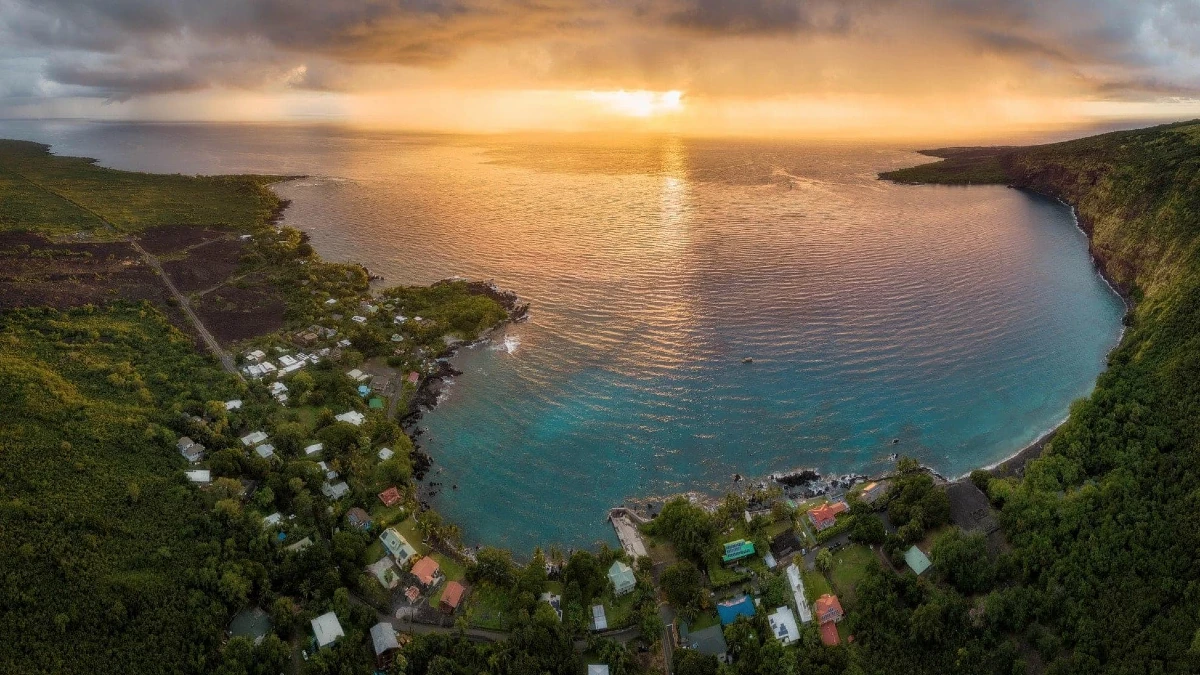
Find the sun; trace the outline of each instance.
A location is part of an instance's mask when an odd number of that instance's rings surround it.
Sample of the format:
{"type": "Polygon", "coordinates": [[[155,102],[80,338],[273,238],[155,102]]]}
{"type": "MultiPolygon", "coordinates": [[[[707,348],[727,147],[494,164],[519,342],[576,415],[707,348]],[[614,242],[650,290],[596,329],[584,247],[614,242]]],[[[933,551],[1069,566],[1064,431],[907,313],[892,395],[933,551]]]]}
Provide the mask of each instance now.
{"type": "Polygon", "coordinates": [[[645,118],[677,112],[683,109],[683,92],[678,90],[663,91],[635,90],[619,90],[615,91],[587,91],[580,94],[581,98],[600,104],[612,113],[629,117],[645,118]]]}

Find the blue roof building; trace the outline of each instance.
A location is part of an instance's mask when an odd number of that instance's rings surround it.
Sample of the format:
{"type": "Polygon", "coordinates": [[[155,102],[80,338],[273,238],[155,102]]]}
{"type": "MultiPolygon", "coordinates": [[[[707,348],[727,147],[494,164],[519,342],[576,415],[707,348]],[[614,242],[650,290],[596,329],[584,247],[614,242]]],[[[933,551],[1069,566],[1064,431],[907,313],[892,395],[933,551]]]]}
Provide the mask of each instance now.
{"type": "Polygon", "coordinates": [[[728,625],[732,623],[740,616],[751,617],[755,615],[755,609],[753,601],[749,596],[744,595],[739,598],[723,602],[717,604],[717,610],[720,621],[722,625],[728,625]]]}

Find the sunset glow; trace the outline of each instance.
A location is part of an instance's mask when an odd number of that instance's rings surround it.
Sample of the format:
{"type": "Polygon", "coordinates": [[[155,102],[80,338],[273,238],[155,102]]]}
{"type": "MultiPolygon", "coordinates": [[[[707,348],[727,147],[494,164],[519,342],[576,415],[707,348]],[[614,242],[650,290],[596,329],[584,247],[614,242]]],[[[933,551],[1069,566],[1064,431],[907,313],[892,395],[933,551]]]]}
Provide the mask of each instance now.
{"type": "Polygon", "coordinates": [[[1200,115],[1200,16],[1185,4],[1160,0],[1095,6],[1080,0],[1023,3],[904,0],[894,3],[677,1],[654,3],[564,1],[532,4],[493,0],[411,3],[248,1],[242,12],[195,4],[176,7],[146,0],[83,4],[13,0],[0,6],[0,116],[134,120],[321,121],[385,128],[463,132],[550,131],[648,131],[710,136],[904,137],[963,138],[986,133],[1127,119],[1176,119],[1200,115]]]}

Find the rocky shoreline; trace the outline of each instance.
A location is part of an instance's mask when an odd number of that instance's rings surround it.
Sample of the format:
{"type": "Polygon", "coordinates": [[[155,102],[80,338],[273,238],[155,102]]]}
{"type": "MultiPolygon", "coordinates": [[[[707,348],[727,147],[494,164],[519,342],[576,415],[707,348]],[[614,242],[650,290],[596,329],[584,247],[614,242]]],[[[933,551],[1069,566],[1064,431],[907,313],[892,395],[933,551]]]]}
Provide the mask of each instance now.
{"type": "MultiPolygon", "coordinates": [[[[490,281],[467,281],[467,287],[471,293],[488,297],[501,305],[508,315],[506,320],[494,326],[470,343],[460,342],[449,344],[435,358],[434,371],[424,375],[418,384],[417,389],[400,418],[400,424],[413,442],[412,460],[414,478],[418,482],[422,507],[429,508],[428,498],[435,497],[443,486],[437,482],[423,483],[433,466],[433,458],[417,441],[425,431],[417,426],[424,414],[437,406],[449,380],[464,374],[450,363],[450,359],[463,347],[472,347],[490,341],[492,334],[504,325],[521,322],[528,319],[530,304],[522,301],[516,292],[502,289],[490,281]]],[[[456,277],[435,282],[433,286],[463,281],[456,277]]]]}

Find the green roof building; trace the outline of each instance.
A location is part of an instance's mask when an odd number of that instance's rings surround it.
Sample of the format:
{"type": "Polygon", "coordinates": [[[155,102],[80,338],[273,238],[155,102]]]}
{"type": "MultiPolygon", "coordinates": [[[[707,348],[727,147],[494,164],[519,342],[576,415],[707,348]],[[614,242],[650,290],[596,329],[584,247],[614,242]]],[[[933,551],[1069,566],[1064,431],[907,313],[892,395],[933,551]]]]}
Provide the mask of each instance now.
{"type": "Polygon", "coordinates": [[[755,552],[755,548],[753,543],[743,539],[735,540],[724,544],[724,553],[722,557],[722,563],[726,564],[752,556],[755,552]]]}
{"type": "Polygon", "coordinates": [[[931,562],[923,552],[914,545],[907,550],[904,556],[907,565],[919,576],[931,566],[931,562]]]}

